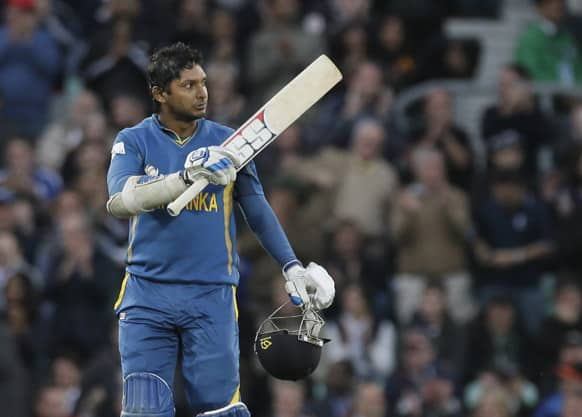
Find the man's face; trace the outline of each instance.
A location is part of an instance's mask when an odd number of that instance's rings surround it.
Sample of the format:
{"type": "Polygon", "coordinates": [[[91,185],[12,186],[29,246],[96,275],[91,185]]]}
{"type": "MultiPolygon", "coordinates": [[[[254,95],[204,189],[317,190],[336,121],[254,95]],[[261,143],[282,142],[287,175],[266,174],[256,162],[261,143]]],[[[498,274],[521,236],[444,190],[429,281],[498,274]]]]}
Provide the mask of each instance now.
{"type": "Polygon", "coordinates": [[[552,22],[557,23],[560,21],[564,13],[564,0],[544,0],[539,3],[539,10],[541,15],[546,19],[552,22]]]}
{"type": "Polygon", "coordinates": [[[182,70],[180,74],[180,78],[173,80],[170,84],[167,92],[161,94],[163,101],[160,102],[165,105],[177,120],[188,122],[194,121],[205,116],[207,109],[208,93],[206,85],[206,73],[199,65],[195,65],[191,68],[182,70]]]}

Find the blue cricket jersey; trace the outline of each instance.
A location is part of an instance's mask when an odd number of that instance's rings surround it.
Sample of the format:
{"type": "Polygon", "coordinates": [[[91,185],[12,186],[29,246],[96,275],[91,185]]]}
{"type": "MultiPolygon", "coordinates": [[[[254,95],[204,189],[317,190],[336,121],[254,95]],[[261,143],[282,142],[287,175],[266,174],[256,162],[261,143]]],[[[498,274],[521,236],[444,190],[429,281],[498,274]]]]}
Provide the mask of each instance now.
{"type": "MultiPolygon", "coordinates": [[[[136,276],[159,281],[238,284],[238,257],[235,250],[235,220],[233,210],[234,203],[243,199],[250,210],[259,212],[267,207],[267,215],[253,217],[267,217],[266,230],[274,231],[279,243],[268,245],[267,249],[282,263],[292,260],[295,256],[279,224],[267,203],[254,165],[251,161],[243,170],[239,171],[236,182],[225,186],[210,185],[187,205],[178,217],[169,216],[164,206],[153,211],[132,216],[130,224],[126,272],[136,276]]],[[[206,119],[200,119],[196,130],[192,137],[183,140],[159,122],[157,115],[152,115],[135,126],[120,131],[113,144],[112,157],[107,179],[110,196],[121,191],[127,179],[132,176],[142,176],[142,182],[159,175],[166,175],[182,170],[187,155],[195,149],[206,146],[220,145],[234,130],[206,119]]]]}

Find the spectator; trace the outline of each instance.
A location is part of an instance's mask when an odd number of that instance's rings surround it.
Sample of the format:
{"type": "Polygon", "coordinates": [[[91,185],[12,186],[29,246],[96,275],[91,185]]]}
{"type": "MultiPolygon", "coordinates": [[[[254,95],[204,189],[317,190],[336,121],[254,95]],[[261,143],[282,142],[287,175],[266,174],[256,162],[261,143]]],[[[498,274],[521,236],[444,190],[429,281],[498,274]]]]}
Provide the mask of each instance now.
{"type": "Polygon", "coordinates": [[[329,366],[325,376],[325,396],[314,404],[314,413],[316,416],[337,417],[351,417],[352,411],[354,407],[354,386],[357,380],[354,374],[354,370],[352,364],[349,360],[345,359],[334,363],[329,366]]]}
{"type": "Polygon", "coordinates": [[[417,70],[417,60],[410,47],[405,23],[402,17],[398,15],[386,15],[381,20],[380,26],[377,33],[376,46],[374,53],[381,65],[384,71],[384,77],[388,85],[398,91],[410,85],[414,80],[417,70]]]}
{"type": "Polygon", "coordinates": [[[271,380],[271,387],[273,402],[271,417],[312,417],[312,414],[306,410],[305,387],[301,382],[293,382],[277,380],[271,380]]]}
{"type": "Polygon", "coordinates": [[[43,385],[38,390],[37,398],[34,405],[34,417],[70,417],[70,411],[67,406],[66,390],[62,388],[52,385],[43,385]]]}
{"type": "Polygon", "coordinates": [[[519,136],[526,154],[525,169],[527,175],[534,178],[538,171],[537,166],[537,159],[540,148],[553,140],[552,133],[547,118],[536,104],[530,85],[530,75],[527,69],[518,64],[508,64],[501,70],[497,86],[498,101],[496,105],[487,108],[483,115],[481,126],[481,134],[484,141],[488,144],[498,135],[508,131],[512,131],[519,136]]]}
{"type": "Polygon", "coordinates": [[[440,150],[445,158],[447,177],[454,186],[467,190],[471,184],[473,169],[473,154],[467,134],[459,127],[453,124],[453,98],[450,93],[443,89],[434,89],[424,97],[423,128],[411,133],[411,141],[415,147],[432,147],[440,150]]]}
{"type": "Polygon", "coordinates": [[[492,197],[477,208],[474,220],[475,226],[475,235],[473,241],[474,252],[479,265],[480,287],[479,291],[481,299],[485,300],[493,294],[505,294],[513,297],[531,335],[535,333],[545,312],[544,300],[540,287],[540,282],[545,270],[544,262],[553,253],[553,245],[550,236],[550,218],[543,205],[537,198],[528,194],[522,178],[517,173],[496,173],[492,181],[492,197]]]}
{"type": "Polygon", "coordinates": [[[533,79],[537,81],[554,82],[564,85],[570,86],[582,84],[582,56],[578,46],[573,36],[565,30],[561,23],[564,13],[564,0],[535,0],[539,21],[529,25],[521,35],[518,41],[515,56],[517,62],[525,67],[530,72],[533,79]]]}
{"type": "MultiPolygon", "coordinates": [[[[341,294],[344,288],[351,284],[357,284],[361,286],[366,297],[370,302],[374,317],[385,317],[390,309],[390,302],[387,289],[386,280],[388,273],[388,261],[384,253],[378,254],[375,245],[367,243],[358,227],[353,221],[345,220],[337,223],[332,232],[329,254],[325,261],[326,268],[334,278],[337,294],[341,294]]],[[[340,309],[338,305],[333,305],[325,311],[327,317],[335,316],[340,309]]]]}
{"type": "MultiPolygon", "coordinates": [[[[239,125],[243,122],[246,115],[246,100],[237,90],[237,75],[236,70],[231,64],[225,63],[217,63],[208,67],[208,78],[209,88],[212,93],[212,100],[209,102],[208,117],[217,122],[234,127],[239,125]]],[[[280,137],[276,143],[280,143],[281,137],[280,137]]]]}
{"type": "Polygon", "coordinates": [[[210,36],[208,1],[204,0],[179,0],[176,12],[177,18],[173,29],[173,33],[170,37],[172,42],[182,42],[189,44],[203,52],[205,56],[209,54],[210,36]]]}
{"type": "Polygon", "coordinates": [[[565,364],[560,366],[557,371],[560,379],[560,385],[558,391],[543,399],[533,415],[533,417],[574,417],[579,414],[582,403],[582,366],[578,363],[576,364],[565,364]]]}
{"type": "Polygon", "coordinates": [[[487,412],[489,407],[493,405],[490,396],[491,392],[500,391],[508,395],[508,409],[514,414],[521,417],[526,417],[531,416],[531,412],[538,401],[538,391],[535,385],[523,376],[514,364],[509,363],[500,365],[495,368],[481,372],[476,380],[471,382],[466,386],[464,395],[466,407],[470,410],[475,410],[475,413],[480,414],[487,412]]]}
{"type": "Polygon", "coordinates": [[[531,351],[527,337],[520,327],[518,313],[509,298],[500,295],[491,297],[481,312],[469,325],[467,332],[464,378],[466,382],[475,379],[483,372],[492,369],[500,369],[504,367],[511,366],[526,374],[530,373],[530,356],[531,351]]]}
{"type": "Polygon", "coordinates": [[[98,95],[103,102],[108,102],[117,94],[123,92],[140,98],[145,102],[149,101],[146,77],[146,68],[148,61],[147,48],[143,43],[138,41],[136,34],[136,20],[140,13],[140,3],[135,0],[124,2],[118,0],[111,2],[113,17],[101,30],[97,31],[90,41],[88,50],[81,63],[81,73],[86,85],[98,95]]]}
{"type": "Polygon", "coordinates": [[[412,160],[416,181],[404,189],[398,198],[391,216],[391,232],[397,248],[397,274],[394,279],[394,288],[396,295],[396,309],[400,323],[407,324],[411,318],[421,299],[423,289],[430,280],[440,281],[446,289],[447,304],[454,319],[464,321],[469,318],[472,308],[470,294],[471,281],[466,269],[464,253],[465,236],[468,231],[470,218],[467,199],[462,191],[450,185],[446,177],[443,157],[439,150],[419,148],[413,153],[412,160]]]}
{"type": "Polygon", "coordinates": [[[355,125],[351,142],[351,150],[341,181],[338,186],[333,214],[336,219],[354,221],[366,237],[379,239],[386,229],[385,220],[391,198],[394,194],[397,184],[396,173],[390,164],[382,158],[382,150],[386,139],[384,130],[379,122],[373,119],[365,119],[355,125]]]}
{"type": "Polygon", "coordinates": [[[412,325],[416,327],[423,328],[425,333],[429,336],[435,349],[438,360],[446,364],[448,368],[452,369],[460,373],[462,371],[461,366],[463,362],[463,333],[460,326],[452,320],[447,311],[446,297],[445,292],[443,287],[435,283],[431,283],[424,288],[422,299],[412,319],[412,325]]]}
{"type": "Polygon", "coordinates": [[[486,391],[481,398],[472,416],[475,417],[515,417],[511,404],[511,398],[505,390],[497,388],[486,391]]]}
{"type": "Polygon", "coordinates": [[[56,173],[44,168],[40,168],[36,165],[34,149],[31,143],[23,138],[15,137],[10,139],[6,146],[4,169],[0,170],[0,184],[18,195],[32,200],[41,204],[52,201],[62,191],[62,182],[60,178],[56,173]]]}
{"type": "Polygon", "coordinates": [[[582,332],[582,294],[580,289],[574,281],[570,280],[566,280],[558,283],[555,290],[553,307],[550,314],[542,321],[537,338],[539,349],[539,357],[537,362],[542,373],[549,374],[559,359],[559,353],[561,348],[567,340],[567,336],[574,331],[582,332]]]}
{"type": "Polygon", "coordinates": [[[357,65],[352,74],[348,74],[346,90],[333,93],[321,104],[316,125],[309,135],[309,144],[314,147],[319,147],[328,144],[342,148],[347,148],[350,143],[350,138],[354,133],[355,127],[361,119],[375,118],[383,123],[387,122],[393,99],[393,93],[384,83],[381,66],[371,61],[362,61],[357,65]]]}
{"type": "Polygon", "coordinates": [[[335,341],[325,348],[320,366],[324,373],[326,365],[344,359],[350,360],[354,367],[355,375],[361,379],[383,379],[392,371],[395,365],[396,334],[394,325],[389,320],[379,320],[374,318],[368,302],[365,298],[361,287],[353,284],[345,289],[341,295],[342,312],[336,323],[328,322],[323,330],[325,337],[335,341]]]}
{"type": "Polygon", "coordinates": [[[96,95],[87,90],[81,92],[73,98],[65,113],[61,118],[54,121],[47,126],[39,140],[36,149],[38,163],[44,167],[58,171],[63,163],[64,156],[72,150],[82,142],[84,135],[84,130],[89,122],[89,118],[95,113],[100,112],[100,104],[96,95]]]}
{"type": "Polygon", "coordinates": [[[443,376],[447,373],[444,367],[436,358],[435,352],[429,338],[420,328],[409,328],[402,331],[400,359],[397,370],[386,381],[386,394],[393,413],[397,416],[421,416],[425,405],[423,397],[423,392],[431,380],[441,378],[434,376],[438,374],[443,376]]]}
{"type": "Polygon", "coordinates": [[[7,4],[5,25],[0,28],[0,90],[5,101],[10,104],[1,108],[5,117],[16,123],[22,133],[34,137],[40,133],[48,120],[48,112],[54,81],[59,73],[61,62],[61,55],[56,42],[46,30],[40,27],[34,0],[9,0],[7,4]]]}
{"type": "Polygon", "coordinates": [[[268,0],[265,4],[265,13],[263,17],[262,28],[251,38],[247,60],[248,67],[247,72],[253,88],[254,96],[261,103],[273,95],[297,73],[319,55],[324,50],[324,43],[322,38],[316,35],[302,31],[298,24],[299,2],[295,0],[268,0]]]}
{"type": "Polygon", "coordinates": [[[388,417],[388,409],[382,387],[381,385],[374,383],[364,383],[358,386],[355,397],[354,412],[353,417],[388,417]]]}
{"type": "Polygon", "coordinates": [[[51,362],[51,379],[55,386],[61,388],[65,391],[66,405],[69,415],[73,414],[75,406],[79,398],[81,391],[81,370],[77,359],[72,354],[58,354],[51,362]]]}
{"type": "Polygon", "coordinates": [[[351,74],[360,63],[370,58],[370,46],[371,42],[368,28],[362,21],[355,21],[345,26],[333,39],[331,47],[333,59],[344,74],[351,74]]]}

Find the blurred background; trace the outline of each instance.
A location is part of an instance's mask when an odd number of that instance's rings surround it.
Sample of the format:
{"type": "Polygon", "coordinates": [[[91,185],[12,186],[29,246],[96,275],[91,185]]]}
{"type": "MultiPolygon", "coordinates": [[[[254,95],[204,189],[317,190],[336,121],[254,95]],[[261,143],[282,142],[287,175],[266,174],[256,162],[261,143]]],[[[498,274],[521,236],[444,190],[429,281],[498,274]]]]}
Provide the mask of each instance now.
{"type": "MultiPolygon", "coordinates": [[[[256,360],[251,346],[258,323],[287,299],[278,267],[261,248],[242,220],[239,224],[238,248],[241,258],[240,319],[242,396],[256,417],[581,417],[582,407],[582,0],[0,0],[0,314],[0,415],[4,417],[118,417],[121,389],[113,303],[119,291],[127,245],[127,223],[106,215],[106,176],[112,140],[120,129],[136,124],[153,111],[144,73],[151,51],[175,41],[188,42],[203,51],[209,80],[209,118],[235,128],[320,52],[328,53],[343,71],[345,80],[255,160],[266,192],[300,259],[320,261],[336,279],[337,299],[326,313],[325,336],[330,337],[317,372],[307,381],[288,383],[269,379],[256,360]]],[[[190,416],[177,379],[177,417],[190,416]]]]}

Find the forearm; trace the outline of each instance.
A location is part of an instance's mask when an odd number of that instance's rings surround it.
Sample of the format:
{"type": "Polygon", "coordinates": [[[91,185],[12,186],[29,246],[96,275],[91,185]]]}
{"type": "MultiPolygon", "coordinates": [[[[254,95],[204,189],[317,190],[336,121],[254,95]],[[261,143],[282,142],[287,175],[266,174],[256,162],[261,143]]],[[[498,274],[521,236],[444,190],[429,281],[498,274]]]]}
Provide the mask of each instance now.
{"type": "Polygon", "coordinates": [[[107,203],[107,209],[110,214],[120,218],[126,218],[136,214],[150,211],[171,202],[181,194],[188,187],[178,172],[168,175],[162,175],[154,177],[145,175],[143,176],[130,176],[126,178],[123,187],[121,191],[113,194],[107,203]]]}
{"type": "Polygon", "coordinates": [[[281,225],[269,204],[263,195],[250,195],[239,198],[239,203],[249,227],[253,230],[259,241],[265,249],[279,264],[282,267],[289,262],[296,259],[295,254],[281,225]]]}

